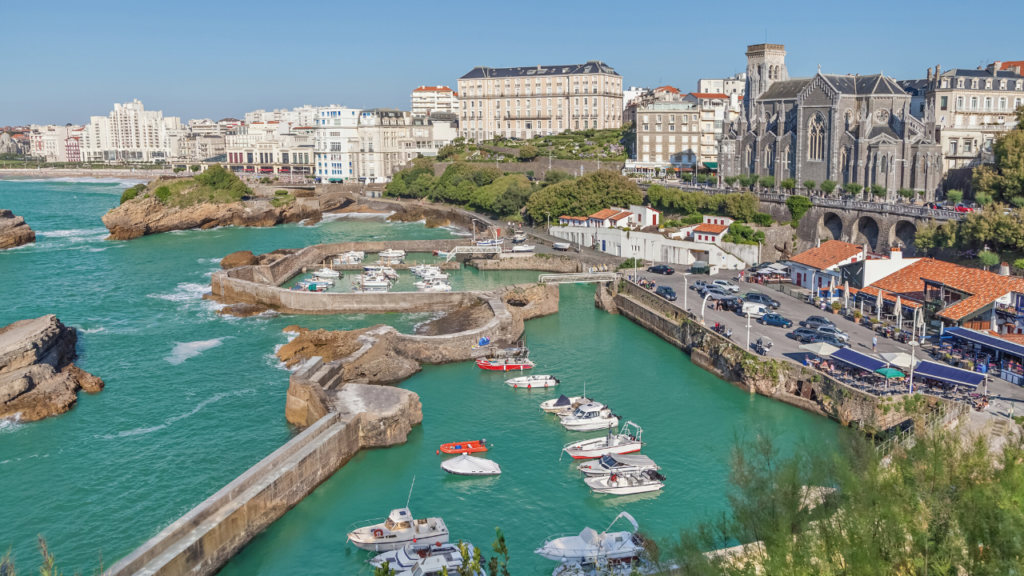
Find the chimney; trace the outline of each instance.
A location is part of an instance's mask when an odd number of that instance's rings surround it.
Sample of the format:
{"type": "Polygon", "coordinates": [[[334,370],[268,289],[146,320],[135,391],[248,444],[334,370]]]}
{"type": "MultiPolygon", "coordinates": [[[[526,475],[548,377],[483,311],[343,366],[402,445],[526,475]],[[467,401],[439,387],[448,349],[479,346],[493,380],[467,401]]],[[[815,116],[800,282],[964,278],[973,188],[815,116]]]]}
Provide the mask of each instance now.
{"type": "Polygon", "coordinates": [[[932,75],[933,71],[930,67],[927,71],[927,80],[929,84],[930,85],[933,76],[932,75]]]}
{"type": "Polygon", "coordinates": [[[993,64],[988,67],[988,71],[994,74],[999,71],[1002,67],[1002,62],[1000,61],[995,61],[993,64]]]}
{"type": "Polygon", "coordinates": [[[999,270],[999,276],[1010,276],[1010,270],[1009,266],[1007,262],[1001,262],[999,270]]]}
{"type": "Polygon", "coordinates": [[[941,66],[937,65],[936,66],[935,70],[936,68],[935,76],[937,77],[941,75],[941,66]]]}
{"type": "Polygon", "coordinates": [[[862,249],[862,260],[867,260],[868,258],[869,251],[868,244],[864,242],[862,249]]]}
{"type": "Polygon", "coordinates": [[[893,245],[890,250],[890,260],[902,260],[902,254],[901,247],[897,245],[893,245]]]}

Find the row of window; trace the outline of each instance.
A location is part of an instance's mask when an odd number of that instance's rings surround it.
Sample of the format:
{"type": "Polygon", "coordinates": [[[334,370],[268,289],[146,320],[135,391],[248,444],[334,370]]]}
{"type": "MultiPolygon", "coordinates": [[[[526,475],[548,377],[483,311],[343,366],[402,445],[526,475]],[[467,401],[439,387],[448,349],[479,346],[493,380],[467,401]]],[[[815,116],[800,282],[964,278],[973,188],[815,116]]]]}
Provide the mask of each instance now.
{"type": "MultiPolygon", "coordinates": [[[[979,78],[972,78],[969,83],[970,89],[980,89],[983,85],[985,89],[993,89],[994,84],[992,79],[986,79],[982,85],[979,78]]],[[[968,86],[965,78],[956,78],[956,88],[963,89],[968,86]]],[[[1014,80],[1013,87],[1014,90],[1024,90],[1024,81],[1020,80],[1014,80]]],[[[1000,90],[1007,90],[1009,86],[1007,79],[1001,79],[998,85],[1000,90]]],[[[950,80],[947,78],[942,80],[941,88],[946,89],[950,88],[950,80]]]]}
{"type": "MultiPolygon", "coordinates": [[[[997,101],[990,97],[985,97],[983,100],[978,97],[970,97],[969,102],[969,108],[965,108],[965,96],[958,96],[956,99],[956,110],[968,110],[975,111],[979,110],[990,111],[997,110],[1006,112],[1014,110],[1024,103],[1024,98],[1014,98],[1012,107],[1009,107],[1009,99],[1006,97],[1000,97],[997,101]]],[[[940,110],[948,110],[948,96],[940,96],[940,110]]]]}
{"type": "MultiPolygon", "coordinates": [[[[698,138],[695,136],[689,137],[691,136],[680,136],[680,140],[682,143],[686,143],[690,142],[697,143],[698,138]]],[[[676,140],[676,136],[672,135],[666,136],[668,143],[674,143],[676,140]]],[[[663,137],[660,134],[654,137],[654,143],[660,143],[663,141],[663,137]]],[[[644,135],[642,140],[645,144],[651,141],[651,137],[647,135],[644,135]]]]}
{"type": "MultiPolygon", "coordinates": [[[[692,151],[692,146],[687,146],[685,150],[681,145],[677,151],[675,144],[669,144],[666,151],[671,154],[677,152],[692,151]]],[[[663,145],[654,145],[654,152],[659,153],[663,151],[663,145]]],[[[650,152],[651,145],[644,144],[642,147],[642,152],[650,152]]]]}
{"type": "MultiPolygon", "coordinates": [[[[248,152],[246,153],[228,153],[228,160],[232,163],[274,163],[274,153],[258,153],[248,152]]],[[[281,152],[280,157],[280,163],[285,164],[293,163],[298,164],[310,164],[309,153],[297,153],[281,152]]]]}

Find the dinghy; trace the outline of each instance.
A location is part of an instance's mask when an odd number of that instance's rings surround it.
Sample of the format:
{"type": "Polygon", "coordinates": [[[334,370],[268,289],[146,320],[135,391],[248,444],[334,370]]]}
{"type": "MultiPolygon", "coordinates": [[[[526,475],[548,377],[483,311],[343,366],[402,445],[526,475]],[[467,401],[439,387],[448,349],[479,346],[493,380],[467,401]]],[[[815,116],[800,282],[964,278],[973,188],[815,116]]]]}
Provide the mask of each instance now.
{"type": "Polygon", "coordinates": [[[602,476],[608,476],[612,474],[624,474],[644,472],[648,470],[661,470],[649,457],[638,454],[608,454],[599,459],[582,463],[577,467],[581,473],[589,477],[602,476]]]}
{"type": "Polygon", "coordinates": [[[621,431],[616,434],[610,426],[606,436],[570,443],[564,446],[563,451],[575,459],[588,459],[597,458],[609,454],[625,454],[640,451],[643,445],[641,438],[643,429],[631,421],[627,421],[622,427],[621,431]]]}
{"type": "Polygon", "coordinates": [[[560,381],[555,377],[548,375],[532,375],[530,376],[524,376],[510,379],[505,381],[506,384],[514,388],[524,388],[528,389],[535,388],[542,388],[553,387],[559,384],[560,381]]]}
{"type": "Polygon", "coordinates": [[[531,252],[535,251],[535,245],[517,245],[512,247],[511,251],[514,253],[531,252]]]}
{"type": "Polygon", "coordinates": [[[501,470],[498,464],[490,460],[471,456],[465,453],[457,457],[447,460],[441,463],[440,468],[452,475],[473,476],[489,476],[501,474],[501,470]]]}
{"type": "Polygon", "coordinates": [[[607,476],[601,476],[589,477],[584,480],[594,493],[600,493],[618,495],[627,495],[651,492],[661,490],[664,486],[665,476],[654,470],[647,470],[642,472],[623,474],[614,473],[607,476]]]}
{"type": "Polygon", "coordinates": [[[483,452],[488,450],[485,439],[462,442],[457,442],[442,444],[439,449],[439,453],[452,454],[457,454],[483,452]]]}
{"type": "Polygon", "coordinates": [[[561,424],[566,430],[573,431],[593,431],[618,426],[619,421],[619,417],[613,414],[607,406],[592,401],[591,403],[580,406],[570,414],[561,418],[561,424]]]}
{"type": "Polygon", "coordinates": [[[407,253],[403,250],[391,249],[387,249],[379,252],[379,257],[383,259],[400,259],[405,257],[407,253]]]}

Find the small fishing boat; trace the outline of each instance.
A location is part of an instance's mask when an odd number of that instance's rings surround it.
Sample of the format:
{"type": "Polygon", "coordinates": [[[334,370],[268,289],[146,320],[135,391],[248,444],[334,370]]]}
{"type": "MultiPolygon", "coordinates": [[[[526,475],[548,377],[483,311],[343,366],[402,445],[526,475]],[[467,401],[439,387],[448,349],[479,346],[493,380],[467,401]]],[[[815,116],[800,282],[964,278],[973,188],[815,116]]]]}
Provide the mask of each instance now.
{"type": "Polygon", "coordinates": [[[449,251],[441,250],[433,250],[432,252],[433,256],[438,257],[442,257],[447,258],[450,252],[449,251]]]}
{"type": "Polygon", "coordinates": [[[321,292],[325,291],[330,287],[325,284],[316,283],[310,282],[300,282],[291,288],[291,290],[296,291],[321,292]]]}
{"type": "Polygon", "coordinates": [[[613,414],[609,407],[599,403],[594,402],[577,407],[571,414],[561,417],[561,425],[568,431],[592,431],[605,429],[618,426],[619,417],[613,414]]]}
{"type": "Polygon", "coordinates": [[[313,274],[325,278],[340,278],[340,273],[325,267],[319,270],[314,271],[313,274]]]}
{"type": "Polygon", "coordinates": [[[416,283],[417,290],[421,292],[449,292],[453,290],[451,285],[442,281],[429,281],[416,283]]]}
{"type": "Polygon", "coordinates": [[[440,468],[449,474],[467,476],[487,476],[500,475],[501,471],[500,466],[493,461],[477,457],[470,456],[465,453],[457,457],[447,460],[441,463],[440,468]]]}
{"type": "Polygon", "coordinates": [[[320,283],[325,284],[329,286],[334,286],[335,282],[333,279],[325,277],[321,277],[315,274],[311,278],[311,282],[316,283],[320,283]]]}
{"type": "Polygon", "coordinates": [[[571,247],[570,243],[561,242],[557,242],[552,244],[553,248],[560,251],[568,251],[571,247]]]}
{"type": "Polygon", "coordinates": [[[440,283],[443,284],[447,284],[448,275],[446,274],[442,276],[431,276],[425,277],[421,280],[414,283],[414,286],[419,289],[427,287],[428,285],[440,283]]]}
{"type": "Polygon", "coordinates": [[[480,369],[502,371],[532,369],[536,364],[528,358],[529,352],[521,340],[515,347],[503,349],[494,348],[490,348],[486,356],[477,359],[476,364],[480,369]]]}
{"type": "Polygon", "coordinates": [[[661,490],[664,486],[665,477],[656,470],[647,470],[642,472],[623,474],[614,473],[607,476],[588,477],[584,481],[594,493],[600,493],[618,495],[627,495],[651,492],[661,490]]]}
{"type": "Polygon", "coordinates": [[[516,232],[511,240],[513,244],[520,244],[524,243],[527,239],[527,235],[522,232],[516,232]]]}
{"type": "Polygon", "coordinates": [[[505,240],[502,239],[480,239],[476,241],[476,245],[479,246],[491,247],[496,246],[501,246],[505,240]]]}
{"type": "Polygon", "coordinates": [[[449,542],[449,532],[443,520],[439,517],[414,519],[408,507],[393,510],[384,522],[366,521],[374,523],[351,529],[347,535],[347,539],[360,549],[371,551],[387,551],[396,550],[418,541],[433,542],[443,544],[449,542]]]}
{"type": "MultiPolygon", "coordinates": [[[[435,542],[428,544],[409,544],[399,549],[383,552],[366,561],[375,568],[380,568],[385,561],[397,574],[413,570],[415,566],[425,559],[434,557],[442,559],[450,574],[456,574],[457,569],[462,565],[461,553],[457,544],[452,542],[442,543],[435,542]]],[[[475,549],[469,541],[463,541],[471,558],[475,549]]]]}
{"type": "Polygon", "coordinates": [[[576,562],[585,564],[606,561],[639,558],[644,554],[644,539],[639,533],[639,526],[635,519],[627,512],[620,512],[604,532],[599,533],[588,527],[577,534],[561,534],[548,537],[534,553],[547,559],[565,563],[576,562]],[[607,532],[621,518],[627,518],[632,525],[635,531],[607,532]]]}
{"type": "Polygon", "coordinates": [[[376,274],[369,273],[358,276],[356,281],[353,285],[352,292],[389,292],[392,286],[391,281],[382,274],[376,274]]]}
{"type": "Polygon", "coordinates": [[[544,388],[557,386],[560,382],[557,378],[549,375],[533,375],[529,376],[524,376],[510,379],[505,381],[506,384],[514,388],[524,388],[528,389],[537,388],[544,388]]]}
{"type": "Polygon", "coordinates": [[[517,245],[512,247],[511,251],[514,253],[531,252],[535,251],[535,245],[517,245]]]}
{"type": "Polygon", "coordinates": [[[562,450],[575,459],[588,459],[599,458],[608,454],[626,454],[640,451],[643,445],[641,438],[642,434],[642,428],[628,420],[622,427],[621,431],[616,434],[610,426],[606,436],[566,444],[562,450]]]}
{"type": "Polygon", "coordinates": [[[380,258],[389,259],[400,259],[406,257],[406,252],[403,250],[391,249],[387,249],[378,253],[380,258]]]}
{"type": "Polygon", "coordinates": [[[644,472],[648,470],[661,470],[649,457],[638,454],[607,454],[599,459],[581,463],[577,468],[581,473],[589,477],[627,474],[644,472]]]}
{"type": "Polygon", "coordinates": [[[438,452],[448,454],[458,454],[484,452],[488,450],[485,439],[475,440],[470,441],[449,443],[441,445],[438,452]]]}
{"type": "Polygon", "coordinates": [[[568,397],[561,395],[560,397],[546,401],[540,404],[541,409],[549,413],[558,413],[568,410],[570,411],[583,404],[589,403],[592,401],[584,396],[578,397],[568,397]]]}

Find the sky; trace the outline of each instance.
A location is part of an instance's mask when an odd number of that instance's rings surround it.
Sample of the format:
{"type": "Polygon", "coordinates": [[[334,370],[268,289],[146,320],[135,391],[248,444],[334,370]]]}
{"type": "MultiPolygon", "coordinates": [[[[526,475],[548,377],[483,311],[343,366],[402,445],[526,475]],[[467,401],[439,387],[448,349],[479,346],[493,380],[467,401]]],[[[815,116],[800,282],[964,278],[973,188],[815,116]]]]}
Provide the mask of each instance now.
{"type": "Polygon", "coordinates": [[[90,115],[108,116],[115,102],[142,101],[145,108],[188,119],[238,117],[251,110],[334,104],[358,108],[383,107],[410,108],[411,89],[421,85],[455,85],[458,78],[476,66],[500,67],[573,64],[600,59],[618,70],[627,86],[673,86],[693,92],[699,78],[722,78],[745,70],[745,46],[766,41],[786,45],[789,76],[813,76],[820,63],[823,73],[883,73],[898,79],[923,78],[930,66],[973,68],[998,60],[1024,60],[1024,44],[1012,28],[1001,29],[997,16],[1020,13],[1018,1],[994,0],[970,18],[985,18],[990,33],[961,33],[966,4],[946,0],[769,3],[738,0],[725,4],[694,5],[676,2],[543,2],[520,0],[513,2],[358,2],[307,0],[300,2],[185,0],[170,2],[0,0],[6,52],[0,71],[0,125],[88,123],[90,115]]]}

